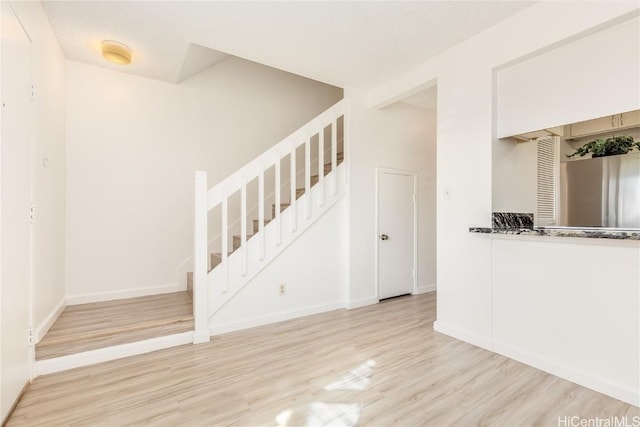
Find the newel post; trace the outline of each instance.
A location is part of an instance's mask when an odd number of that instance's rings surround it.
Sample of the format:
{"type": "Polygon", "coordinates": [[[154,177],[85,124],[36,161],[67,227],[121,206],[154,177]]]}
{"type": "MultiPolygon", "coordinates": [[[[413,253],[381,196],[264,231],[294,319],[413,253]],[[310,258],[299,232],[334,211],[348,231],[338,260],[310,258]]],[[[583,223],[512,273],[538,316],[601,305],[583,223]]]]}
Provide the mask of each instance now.
{"type": "Polygon", "coordinates": [[[207,245],[207,215],[208,211],[207,194],[207,172],[203,171],[195,171],[195,178],[194,211],[194,246],[193,299],[194,332],[193,341],[194,344],[208,342],[210,339],[210,334],[208,328],[208,280],[207,273],[208,265],[207,254],[208,250],[207,245]]]}

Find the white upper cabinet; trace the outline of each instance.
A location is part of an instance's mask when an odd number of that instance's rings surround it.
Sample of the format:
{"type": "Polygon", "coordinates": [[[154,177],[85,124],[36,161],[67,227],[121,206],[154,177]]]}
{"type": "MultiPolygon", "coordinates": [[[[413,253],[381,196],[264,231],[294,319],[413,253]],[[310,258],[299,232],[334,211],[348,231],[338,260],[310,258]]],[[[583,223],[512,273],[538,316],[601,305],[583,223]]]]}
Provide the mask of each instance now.
{"type": "Polygon", "coordinates": [[[590,120],[575,123],[570,125],[570,134],[567,138],[574,138],[611,132],[640,126],[640,109],[628,112],[622,113],[590,120]]]}

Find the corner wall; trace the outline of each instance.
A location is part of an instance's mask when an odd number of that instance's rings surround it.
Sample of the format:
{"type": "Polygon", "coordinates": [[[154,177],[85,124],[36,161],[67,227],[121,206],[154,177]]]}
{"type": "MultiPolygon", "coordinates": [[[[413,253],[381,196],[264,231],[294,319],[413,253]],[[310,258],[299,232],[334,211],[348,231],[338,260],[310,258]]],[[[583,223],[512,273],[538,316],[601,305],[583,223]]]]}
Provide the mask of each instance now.
{"type": "Polygon", "coordinates": [[[73,303],[179,290],[176,269],[192,254],[193,171],[208,170],[209,187],[218,182],[343,97],[340,89],[238,58],[230,58],[179,84],[175,85],[68,61],[67,122],[68,137],[67,160],[67,294],[73,303]]]}

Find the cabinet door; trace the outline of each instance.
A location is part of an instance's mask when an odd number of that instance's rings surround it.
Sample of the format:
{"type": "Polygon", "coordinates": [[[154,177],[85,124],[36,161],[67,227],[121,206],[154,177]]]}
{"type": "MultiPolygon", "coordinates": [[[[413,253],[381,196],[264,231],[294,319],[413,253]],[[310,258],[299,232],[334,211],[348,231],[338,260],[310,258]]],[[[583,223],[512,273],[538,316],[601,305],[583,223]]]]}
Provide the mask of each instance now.
{"type": "Polygon", "coordinates": [[[640,110],[633,111],[627,112],[619,114],[619,127],[622,128],[635,127],[640,126],[640,110]]]}
{"type": "Polygon", "coordinates": [[[571,124],[571,138],[606,132],[613,130],[618,127],[619,115],[614,115],[571,124]]]}

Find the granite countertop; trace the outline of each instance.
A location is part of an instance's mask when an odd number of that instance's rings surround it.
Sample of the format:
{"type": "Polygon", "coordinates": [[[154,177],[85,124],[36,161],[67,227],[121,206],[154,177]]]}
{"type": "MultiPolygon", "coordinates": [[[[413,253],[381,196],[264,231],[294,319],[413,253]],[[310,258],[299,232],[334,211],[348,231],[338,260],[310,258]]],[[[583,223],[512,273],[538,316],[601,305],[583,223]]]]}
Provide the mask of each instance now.
{"type": "Polygon", "coordinates": [[[640,230],[624,230],[602,229],[557,228],[549,227],[515,228],[506,228],[472,227],[468,230],[473,233],[497,234],[512,235],[537,236],[568,237],[606,239],[631,240],[640,240],[640,230]]]}
{"type": "Polygon", "coordinates": [[[640,240],[640,230],[632,230],[605,228],[554,227],[534,227],[534,215],[530,213],[506,212],[492,212],[492,227],[471,227],[468,231],[475,233],[513,235],[567,237],[627,240],[640,240]]]}

